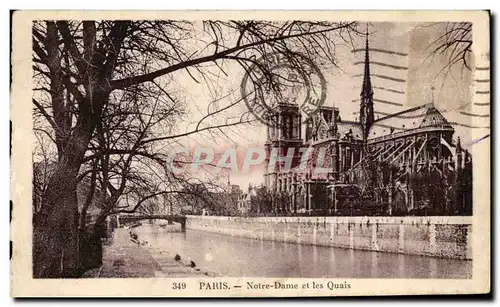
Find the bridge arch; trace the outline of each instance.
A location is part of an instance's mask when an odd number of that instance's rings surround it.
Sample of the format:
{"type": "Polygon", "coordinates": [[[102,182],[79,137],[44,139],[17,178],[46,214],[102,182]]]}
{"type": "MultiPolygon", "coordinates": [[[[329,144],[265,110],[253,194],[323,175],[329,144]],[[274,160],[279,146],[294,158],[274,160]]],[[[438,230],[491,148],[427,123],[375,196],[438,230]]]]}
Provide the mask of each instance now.
{"type": "Polygon", "coordinates": [[[137,215],[128,215],[118,214],[118,218],[120,225],[124,225],[127,223],[133,222],[137,222],[143,220],[166,220],[170,222],[176,222],[181,224],[181,229],[184,233],[186,226],[186,216],[180,215],[143,215],[145,214],[137,215]]]}

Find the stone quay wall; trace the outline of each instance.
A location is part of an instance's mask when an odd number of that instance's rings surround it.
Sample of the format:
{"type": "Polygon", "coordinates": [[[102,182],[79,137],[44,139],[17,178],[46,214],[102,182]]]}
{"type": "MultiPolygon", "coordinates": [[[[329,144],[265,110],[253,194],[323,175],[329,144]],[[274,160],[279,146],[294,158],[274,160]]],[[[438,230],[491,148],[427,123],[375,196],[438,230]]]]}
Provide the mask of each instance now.
{"type": "Polygon", "coordinates": [[[471,243],[472,231],[472,217],[468,216],[399,217],[238,217],[216,216],[202,216],[188,215],[186,223],[186,228],[254,239],[345,248],[352,249],[420,255],[459,259],[472,259],[471,243]]]}

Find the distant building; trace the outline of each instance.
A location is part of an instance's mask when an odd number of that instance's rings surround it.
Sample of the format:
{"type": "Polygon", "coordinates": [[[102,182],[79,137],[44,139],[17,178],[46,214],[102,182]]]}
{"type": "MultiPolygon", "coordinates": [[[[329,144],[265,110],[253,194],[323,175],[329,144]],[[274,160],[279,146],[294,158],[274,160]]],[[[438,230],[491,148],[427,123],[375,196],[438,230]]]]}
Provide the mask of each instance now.
{"type": "Polygon", "coordinates": [[[338,108],[325,106],[304,124],[297,104],[279,103],[274,118],[275,125],[268,127],[266,147],[267,154],[266,171],[270,154],[275,149],[282,158],[287,155],[288,148],[295,148],[291,170],[285,170],[283,161],[277,163],[274,171],[266,172],[264,176],[265,187],[272,196],[273,211],[277,214],[302,213],[332,215],[444,214],[451,215],[472,213],[472,155],[461,147],[460,139],[453,140],[454,128],[435,107],[432,101],[417,107],[376,119],[373,112],[374,95],[370,73],[369,45],[367,36],[365,51],[364,72],[360,97],[360,115],[357,121],[342,120],[338,108]],[[312,155],[308,158],[306,171],[298,169],[304,152],[298,150],[305,147],[312,149],[312,155]],[[313,170],[318,166],[330,169],[329,173],[316,174],[313,170]],[[316,159],[324,152],[324,162],[316,159]]]}
{"type": "Polygon", "coordinates": [[[213,215],[234,215],[237,211],[237,204],[239,196],[243,193],[238,185],[220,186],[208,186],[202,183],[187,186],[183,188],[182,193],[179,193],[176,197],[175,205],[172,207],[171,211],[177,214],[213,215]]]}
{"type": "Polygon", "coordinates": [[[239,197],[237,201],[237,209],[239,214],[243,215],[247,214],[252,210],[252,206],[253,202],[257,195],[257,191],[256,188],[251,185],[249,185],[248,190],[246,193],[242,193],[239,197]]]}

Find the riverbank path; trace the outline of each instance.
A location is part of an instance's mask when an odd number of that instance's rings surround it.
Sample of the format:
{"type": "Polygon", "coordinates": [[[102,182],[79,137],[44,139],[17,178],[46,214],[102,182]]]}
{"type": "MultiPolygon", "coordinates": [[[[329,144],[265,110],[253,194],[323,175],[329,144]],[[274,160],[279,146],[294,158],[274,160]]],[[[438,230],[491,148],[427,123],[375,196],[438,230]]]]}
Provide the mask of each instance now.
{"type": "Polygon", "coordinates": [[[182,260],[178,261],[175,260],[175,255],[148,244],[142,245],[132,242],[127,230],[122,228],[119,228],[114,230],[112,244],[103,246],[103,263],[100,268],[91,270],[85,274],[85,277],[94,278],[104,278],[165,277],[213,276],[210,273],[204,272],[199,269],[191,267],[191,264],[182,260]]]}

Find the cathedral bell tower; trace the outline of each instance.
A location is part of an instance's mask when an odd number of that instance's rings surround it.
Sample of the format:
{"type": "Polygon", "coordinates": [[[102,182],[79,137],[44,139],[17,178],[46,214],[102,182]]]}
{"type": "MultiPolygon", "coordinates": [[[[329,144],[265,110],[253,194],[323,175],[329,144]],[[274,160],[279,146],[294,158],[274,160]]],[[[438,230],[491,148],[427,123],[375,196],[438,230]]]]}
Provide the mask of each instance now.
{"type": "Polygon", "coordinates": [[[370,75],[369,43],[368,38],[368,29],[367,27],[366,38],[365,51],[364,72],[362,88],[360,95],[360,123],[362,128],[364,145],[366,145],[368,135],[371,127],[374,121],[373,98],[373,92],[370,75]]]}
{"type": "Polygon", "coordinates": [[[290,154],[292,159],[291,168],[297,167],[300,162],[300,148],[302,144],[301,136],[302,132],[301,122],[302,118],[298,105],[282,102],[277,104],[274,111],[271,122],[267,127],[267,140],[265,144],[266,157],[264,161],[265,172],[264,175],[264,182],[269,191],[280,190],[282,186],[279,181],[279,175],[284,169],[285,163],[284,159],[290,154]],[[272,162],[272,155],[275,155],[274,159],[280,160],[272,162]],[[276,167],[268,167],[271,162],[276,167]]]}

